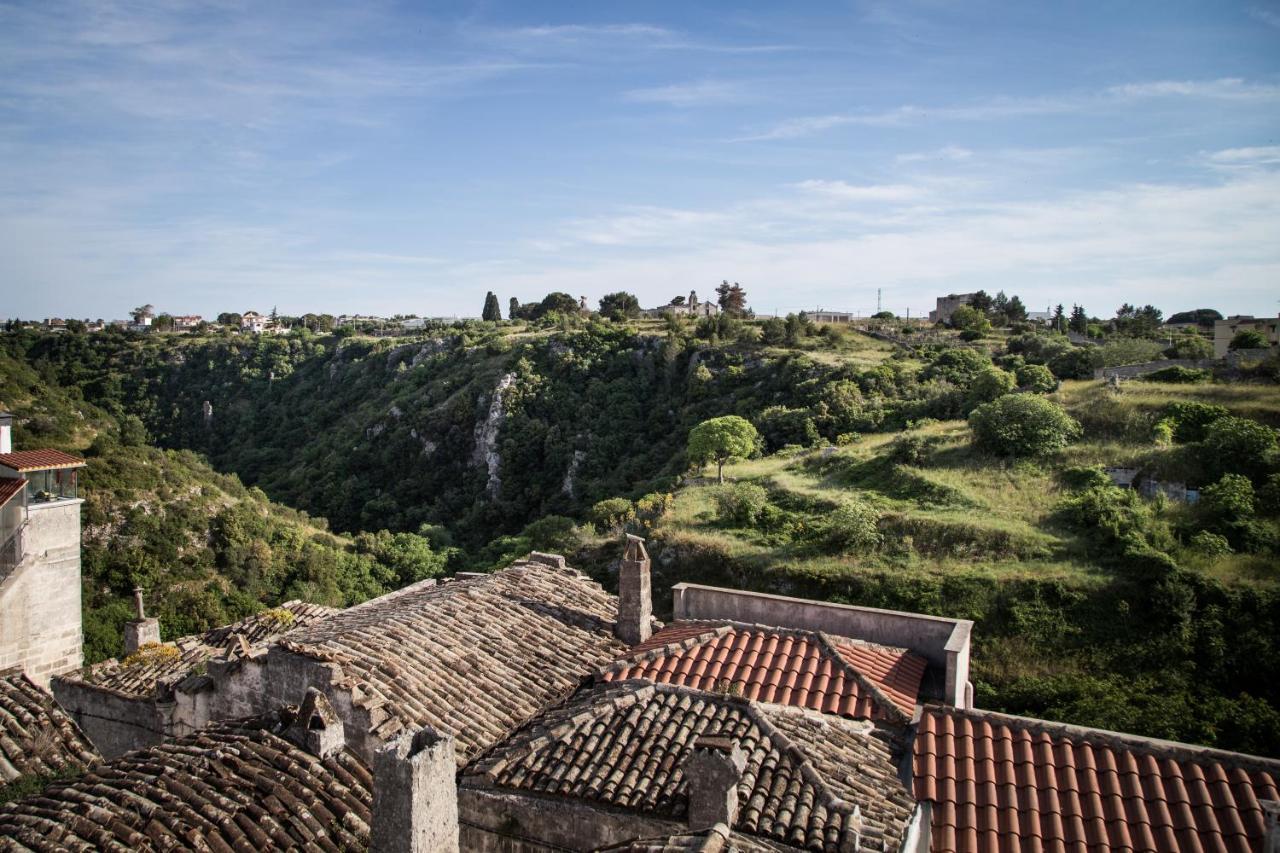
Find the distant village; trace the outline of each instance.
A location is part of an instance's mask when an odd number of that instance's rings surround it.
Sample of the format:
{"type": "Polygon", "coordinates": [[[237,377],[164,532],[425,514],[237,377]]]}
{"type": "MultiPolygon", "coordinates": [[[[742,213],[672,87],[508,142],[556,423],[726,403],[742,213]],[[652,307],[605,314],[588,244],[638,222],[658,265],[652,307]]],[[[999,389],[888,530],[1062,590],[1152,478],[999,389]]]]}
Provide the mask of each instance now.
{"type": "MultiPolygon", "coordinates": [[[[1210,309],[1182,312],[1165,319],[1154,306],[1122,306],[1114,320],[1104,321],[1088,315],[1080,305],[1029,312],[1019,298],[975,292],[940,295],[926,317],[899,316],[883,309],[867,316],[848,311],[819,308],[798,312],[812,324],[877,329],[890,322],[906,333],[934,327],[970,328],[970,318],[976,313],[979,321],[989,318],[1063,333],[1078,344],[1100,339],[1107,331],[1131,333],[1136,325],[1144,336],[1194,334],[1212,341],[1214,358],[1225,358],[1241,334],[1255,335],[1263,348],[1280,347],[1280,317],[1224,316],[1210,309]]],[[[94,333],[110,329],[138,333],[215,333],[283,335],[302,328],[318,334],[338,333],[390,336],[412,334],[476,318],[453,316],[381,315],[309,313],[299,316],[284,316],[273,309],[266,315],[250,309],[242,313],[225,312],[210,321],[201,315],[159,312],[150,304],[133,309],[128,319],[103,320],[50,317],[40,321],[8,320],[4,329],[30,328],[55,333],[71,332],[94,333]]],[[[696,290],[655,308],[642,308],[634,295],[620,291],[600,298],[598,311],[591,308],[586,297],[553,292],[539,302],[521,304],[513,297],[507,306],[507,320],[537,320],[549,315],[597,315],[609,319],[714,318],[724,314],[759,320],[775,315],[758,313],[747,307],[745,293],[739,285],[724,282],[716,289],[717,299],[699,299],[696,290]]],[[[487,293],[481,317],[485,322],[504,320],[496,295],[487,293]]]]}

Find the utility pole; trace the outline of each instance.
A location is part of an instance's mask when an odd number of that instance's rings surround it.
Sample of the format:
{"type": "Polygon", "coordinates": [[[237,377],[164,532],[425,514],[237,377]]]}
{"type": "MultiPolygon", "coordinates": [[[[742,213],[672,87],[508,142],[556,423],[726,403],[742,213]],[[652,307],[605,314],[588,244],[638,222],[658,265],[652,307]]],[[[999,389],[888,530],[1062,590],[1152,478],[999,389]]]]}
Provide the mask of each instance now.
{"type": "Polygon", "coordinates": [[[877,313],[880,313],[882,310],[881,295],[881,289],[877,287],[877,313]]]}

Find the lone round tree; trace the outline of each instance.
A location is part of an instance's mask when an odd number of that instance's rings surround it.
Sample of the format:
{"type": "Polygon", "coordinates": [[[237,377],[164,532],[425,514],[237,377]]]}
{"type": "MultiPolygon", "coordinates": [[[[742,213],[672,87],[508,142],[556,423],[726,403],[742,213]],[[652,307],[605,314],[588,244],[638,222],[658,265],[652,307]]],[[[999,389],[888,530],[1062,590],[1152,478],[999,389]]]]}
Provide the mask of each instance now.
{"type": "Polygon", "coordinates": [[[692,461],[701,464],[714,460],[717,465],[717,481],[723,484],[723,465],[734,458],[746,458],[755,450],[758,439],[758,433],[752,424],[741,417],[730,415],[707,420],[697,425],[690,431],[688,443],[688,455],[692,461]]]}

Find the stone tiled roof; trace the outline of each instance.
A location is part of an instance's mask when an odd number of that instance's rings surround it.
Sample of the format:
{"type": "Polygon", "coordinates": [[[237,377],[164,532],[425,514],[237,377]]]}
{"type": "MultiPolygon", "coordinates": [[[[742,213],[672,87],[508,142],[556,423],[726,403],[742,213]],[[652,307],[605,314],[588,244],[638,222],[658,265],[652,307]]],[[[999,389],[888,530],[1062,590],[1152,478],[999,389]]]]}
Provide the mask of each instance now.
{"type": "Polygon", "coordinates": [[[1019,851],[1158,851],[1162,853],[1244,853],[1261,849],[1265,820],[1258,801],[1279,798],[1280,762],[1197,747],[986,712],[927,706],[922,716],[913,749],[914,788],[917,799],[933,801],[932,850],[938,853],[1015,853],[1019,851]]]}
{"type": "Polygon", "coordinates": [[[695,741],[704,732],[734,738],[749,758],[739,789],[739,812],[733,831],[798,848],[822,851],[843,849],[861,828],[863,850],[897,849],[915,803],[897,776],[893,735],[869,721],[856,722],[801,709],[751,702],[742,698],[637,680],[596,685],[534,720],[466,769],[465,784],[526,792],[531,795],[571,798],[674,820],[687,819],[687,788],[682,769],[695,741]]]}
{"type": "Polygon", "coordinates": [[[0,454],[0,465],[20,472],[44,470],[71,467],[82,467],[86,464],[83,459],[57,450],[48,449],[22,451],[0,454]]]}
{"type": "Polygon", "coordinates": [[[295,714],[292,710],[243,721],[218,725],[162,745],[132,752],[99,767],[71,783],[52,785],[41,794],[0,807],[0,849],[59,851],[70,849],[252,851],[293,850],[355,851],[368,849],[372,781],[367,767],[345,747],[322,761],[281,736],[295,714]]]}
{"type": "MultiPolygon", "coordinates": [[[[77,678],[85,683],[135,696],[152,696],[160,683],[172,684],[184,678],[213,658],[225,656],[238,656],[247,648],[265,643],[290,631],[302,628],[340,611],[331,608],[295,600],[205,633],[180,638],[165,645],[177,654],[145,652],[127,666],[123,661],[112,659],[93,666],[77,678]]],[[[76,679],[75,674],[63,677],[76,679]]]]}
{"type": "Polygon", "coordinates": [[[295,653],[339,664],[343,676],[338,685],[352,690],[355,704],[370,711],[373,734],[384,743],[402,732],[426,725],[455,737],[459,765],[549,705],[561,701],[593,671],[626,649],[613,635],[616,616],[616,600],[594,582],[556,558],[521,560],[501,572],[435,586],[420,584],[349,609],[284,639],[280,645],[295,653]]]}
{"type": "Polygon", "coordinates": [[[855,718],[908,722],[913,714],[927,661],[910,651],[814,632],[738,623],[682,621],[667,626],[633,649],[633,654],[603,670],[601,680],[612,681],[639,678],[709,690],[731,689],[750,699],[789,705],[855,718]]]}
{"type": "Polygon", "coordinates": [[[56,703],[51,695],[34,684],[17,668],[0,671],[0,785],[31,775],[51,774],[75,768],[86,768],[100,760],[100,756],[76,724],[56,703]]]}

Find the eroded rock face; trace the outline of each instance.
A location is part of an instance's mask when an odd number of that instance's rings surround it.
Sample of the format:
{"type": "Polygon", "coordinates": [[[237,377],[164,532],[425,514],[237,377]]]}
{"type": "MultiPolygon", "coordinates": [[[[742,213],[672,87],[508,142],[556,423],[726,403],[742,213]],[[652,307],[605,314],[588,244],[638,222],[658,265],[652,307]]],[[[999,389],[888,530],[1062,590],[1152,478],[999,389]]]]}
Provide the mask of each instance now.
{"type": "Polygon", "coordinates": [[[499,475],[501,457],[497,450],[498,438],[502,422],[505,418],[504,393],[515,383],[515,373],[507,373],[500,379],[492,395],[486,418],[477,424],[475,431],[475,447],[472,460],[474,465],[484,465],[488,473],[486,491],[491,497],[497,495],[501,486],[499,475]]]}
{"type": "Polygon", "coordinates": [[[574,497],[575,493],[575,478],[579,467],[581,463],[586,457],[586,452],[582,450],[575,450],[570,460],[562,485],[562,493],[570,497],[574,497]]]}

